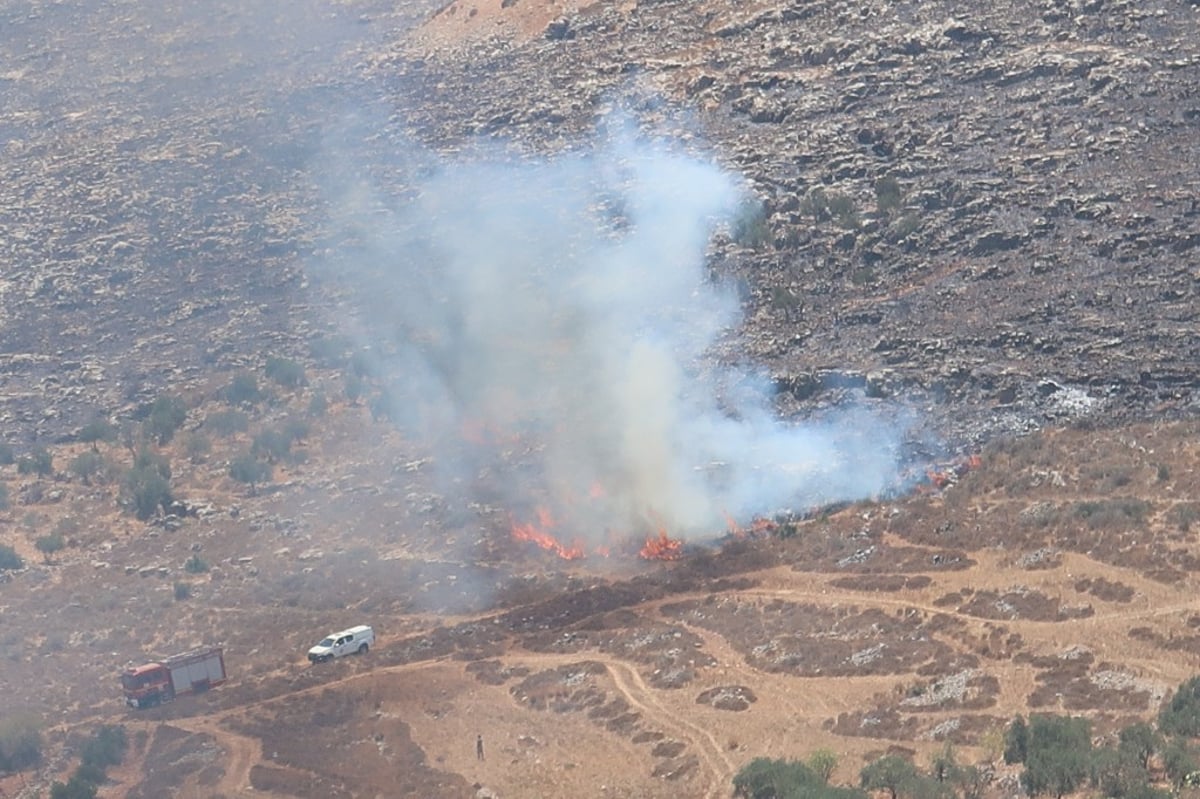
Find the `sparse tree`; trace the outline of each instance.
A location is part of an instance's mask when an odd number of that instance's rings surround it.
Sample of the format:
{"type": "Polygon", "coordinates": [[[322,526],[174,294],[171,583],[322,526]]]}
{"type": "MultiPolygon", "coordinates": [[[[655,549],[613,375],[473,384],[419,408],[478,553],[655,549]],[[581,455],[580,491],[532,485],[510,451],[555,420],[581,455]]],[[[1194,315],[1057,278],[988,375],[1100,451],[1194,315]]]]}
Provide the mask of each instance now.
{"type": "Polygon", "coordinates": [[[291,450],[292,438],[282,431],[273,428],[269,428],[259,433],[253,440],[250,452],[256,458],[261,458],[271,463],[287,457],[291,450]]]}
{"type": "Polygon", "coordinates": [[[807,767],[824,782],[828,783],[838,763],[838,759],[835,753],[827,749],[817,749],[811,753],[806,762],[807,767]]]}
{"type": "Polygon", "coordinates": [[[1030,721],[1024,771],[1021,777],[1023,785],[1032,797],[1045,792],[1058,797],[1076,790],[1082,786],[1090,773],[1093,756],[1089,722],[1086,718],[1043,715],[1034,715],[1030,721]]]}
{"type": "Polygon", "coordinates": [[[308,404],[308,415],[319,418],[324,416],[328,409],[328,401],[323,391],[315,391],[312,395],[308,404]]]}
{"type": "Polygon", "coordinates": [[[118,437],[118,429],[107,419],[99,418],[84,426],[79,433],[79,441],[86,443],[104,442],[108,443],[115,442],[118,437]]]}
{"type": "Polygon", "coordinates": [[[94,450],[87,450],[77,455],[68,466],[69,471],[81,480],[84,485],[90,485],[93,478],[104,474],[105,458],[101,453],[94,450]]]}
{"type": "Polygon", "coordinates": [[[1008,726],[1005,732],[1004,739],[1003,757],[1006,764],[1024,763],[1027,755],[1028,747],[1028,728],[1025,720],[1021,715],[1017,715],[1008,726]]]}
{"type": "Polygon", "coordinates": [[[861,770],[860,777],[862,787],[868,790],[886,790],[891,799],[895,799],[919,781],[920,775],[913,763],[906,759],[897,755],[886,755],[870,763],[861,770]]]}
{"type": "Polygon", "coordinates": [[[120,725],[106,725],[100,726],[92,736],[81,748],[81,761],[85,764],[98,766],[103,769],[120,764],[124,758],[128,744],[125,728],[120,725]]]}
{"type": "Polygon", "coordinates": [[[171,473],[169,463],[165,457],[144,448],[135,459],[133,468],[127,473],[123,488],[125,500],[133,509],[138,519],[145,520],[150,518],[161,508],[165,511],[173,501],[169,481],[171,473]]]}
{"type": "Polygon", "coordinates": [[[13,547],[5,544],[0,544],[0,571],[7,570],[19,570],[24,567],[24,563],[13,547]]]}
{"type": "Polygon", "coordinates": [[[192,463],[201,463],[213,448],[210,439],[199,431],[193,431],[186,436],[184,443],[184,452],[192,463]]]}
{"type": "Polygon", "coordinates": [[[1200,762],[1188,739],[1183,736],[1177,736],[1167,740],[1162,752],[1164,768],[1172,785],[1177,791],[1183,786],[1187,776],[1200,768],[1200,762]]]}
{"type": "Polygon", "coordinates": [[[53,472],[53,459],[51,453],[43,447],[37,447],[27,456],[23,456],[17,460],[18,474],[35,474],[39,476],[50,476],[53,472]]]}
{"type": "Polygon", "coordinates": [[[1118,748],[1122,751],[1130,753],[1137,761],[1143,769],[1148,769],[1151,757],[1162,749],[1164,742],[1163,736],[1149,724],[1144,722],[1140,722],[1122,729],[1119,733],[1119,741],[1118,748]]]}
{"type": "Polygon", "coordinates": [[[262,397],[257,380],[253,374],[246,372],[242,372],[235,375],[230,385],[226,390],[225,395],[227,402],[236,405],[257,403],[262,397]]]}
{"type": "Polygon", "coordinates": [[[234,409],[227,409],[209,414],[205,420],[205,426],[213,431],[215,435],[222,437],[228,437],[241,432],[245,432],[249,427],[249,420],[246,414],[234,409]]]}
{"type": "Polygon", "coordinates": [[[887,175],[876,180],[874,187],[877,207],[880,213],[884,215],[890,215],[902,206],[904,199],[904,194],[899,181],[895,176],[887,175]]]}
{"type": "Polygon", "coordinates": [[[156,398],[150,407],[144,424],[146,434],[160,445],[167,444],[186,420],[187,409],[182,399],[176,397],[164,395],[156,398]]]}
{"type": "Polygon", "coordinates": [[[268,481],[271,476],[271,466],[259,460],[250,453],[245,453],[235,458],[230,462],[229,471],[230,477],[237,481],[249,485],[251,494],[256,493],[256,488],[258,484],[268,481]]]}
{"type": "Polygon", "coordinates": [[[1184,682],[1171,696],[1160,710],[1158,721],[1159,730],[1166,735],[1180,735],[1193,738],[1200,737],[1200,676],[1195,676],[1184,682]]]}
{"type": "Polygon", "coordinates": [[[354,372],[350,372],[345,376],[344,385],[344,389],[347,399],[351,405],[356,405],[364,390],[364,382],[361,376],[354,372]]]}
{"type": "Polygon", "coordinates": [[[52,555],[64,549],[65,543],[63,536],[57,533],[47,535],[36,538],[35,547],[42,553],[45,563],[49,564],[52,555]]]}
{"type": "Polygon", "coordinates": [[[210,569],[209,564],[198,554],[194,554],[185,561],[184,566],[185,571],[191,574],[198,574],[206,572],[210,569]]]}
{"type": "Polygon", "coordinates": [[[9,773],[24,770],[35,766],[41,761],[42,751],[41,724],[34,714],[26,712],[6,712],[0,719],[0,773],[9,773]]]}
{"type": "Polygon", "coordinates": [[[267,377],[282,386],[289,388],[296,388],[306,384],[305,372],[303,366],[288,359],[277,357],[269,357],[266,362],[265,371],[267,377]]]}

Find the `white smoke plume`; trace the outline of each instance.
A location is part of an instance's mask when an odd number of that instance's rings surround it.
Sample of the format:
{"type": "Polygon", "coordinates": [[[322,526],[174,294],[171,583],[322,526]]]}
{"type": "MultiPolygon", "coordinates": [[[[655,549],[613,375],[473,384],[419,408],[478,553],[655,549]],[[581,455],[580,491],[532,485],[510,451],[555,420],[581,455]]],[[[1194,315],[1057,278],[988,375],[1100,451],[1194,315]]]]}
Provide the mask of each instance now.
{"type": "Polygon", "coordinates": [[[544,506],[568,539],[602,543],[610,534],[638,535],[661,529],[673,536],[710,538],[724,531],[728,517],[744,521],[755,515],[876,494],[894,482],[899,433],[863,412],[810,424],[785,424],[774,413],[767,379],[716,362],[710,350],[740,323],[739,301],[731,289],[710,281],[704,257],[714,231],[727,224],[747,195],[736,176],[668,144],[616,133],[589,150],[535,160],[495,151],[444,164],[405,167],[415,178],[403,200],[384,200],[358,186],[341,194],[337,204],[362,248],[340,268],[361,284],[366,309],[361,323],[388,379],[387,411],[405,430],[435,446],[436,460],[459,492],[479,492],[525,519],[544,506]]]}

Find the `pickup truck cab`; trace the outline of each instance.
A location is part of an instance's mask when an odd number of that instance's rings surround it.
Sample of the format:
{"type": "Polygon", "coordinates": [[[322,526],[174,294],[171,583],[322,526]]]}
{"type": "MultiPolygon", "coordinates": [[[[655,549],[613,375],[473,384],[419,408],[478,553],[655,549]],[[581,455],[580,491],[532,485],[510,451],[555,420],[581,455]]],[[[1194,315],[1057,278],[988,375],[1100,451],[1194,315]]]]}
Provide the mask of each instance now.
{"type": "Polygon", "coordinates": [[[350,654],[366,654],[371,646],[375,644],[375,636],[372,627],[360,625],[327,636],[309,650],[307,654],[309,660],[314,663],[327,661],[350,654]]]}

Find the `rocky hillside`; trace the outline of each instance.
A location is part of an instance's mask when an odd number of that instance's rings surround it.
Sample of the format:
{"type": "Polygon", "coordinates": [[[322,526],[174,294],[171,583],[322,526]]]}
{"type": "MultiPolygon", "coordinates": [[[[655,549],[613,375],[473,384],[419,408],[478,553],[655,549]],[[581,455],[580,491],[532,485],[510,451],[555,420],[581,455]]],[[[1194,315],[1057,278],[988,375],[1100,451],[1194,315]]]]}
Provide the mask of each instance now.
{"type": "Polygon", "coordinates": [[[447,6],[308,3],[278,14],[269,4],[222,6],[182,17],[114,0],[81,10],[37,2],[30,14],[7,13],[0,85],[10,112],[0,133],[0,225],[6,230],[0,328],[0,433],[15,441],[67,438],[97,412],[126,408],[168,386],[202,385],[202,374],[259,362],[265,349],[306,357],[306,339],[329,322],[329,301],[305,270],[331,241],[320,191],[325,143],[346,133],[348,117],[367,130],[353,156],[387,191],[402,192],[408,177],[393,159],[401,141],[449,154],[482,136],[540,152],[584,145],[598,121],[624,107],[646,131],[684,139],[748,180],[763,207],[711,251],[713,277],[735,281],[744,297],[746,350],[798,401],[836,399],[846,392],[903,397],[963,441],[1083,415],[1103,420],[1194,411],[1200,123],[1200,7],[1184,0],[1049,0],[996,3],[970,10],[945,2],[851,3],[596,2],[575,7],[524,0],[459,0],[447,6]]]}

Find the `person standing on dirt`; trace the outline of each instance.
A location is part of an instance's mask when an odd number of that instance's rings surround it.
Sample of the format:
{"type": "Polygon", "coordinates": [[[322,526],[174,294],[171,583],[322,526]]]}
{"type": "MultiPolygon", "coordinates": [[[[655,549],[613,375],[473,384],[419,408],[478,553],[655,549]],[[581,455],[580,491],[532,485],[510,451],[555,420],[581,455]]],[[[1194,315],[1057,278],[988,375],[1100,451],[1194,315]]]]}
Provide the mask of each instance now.
{"type": "Polygon", "coordinates": [[[483,739],[481,734],[478,734],[476,741],[476,747],[477,759],[481,761],[485,759],[484,754],[484,748],[483,739]]]}

